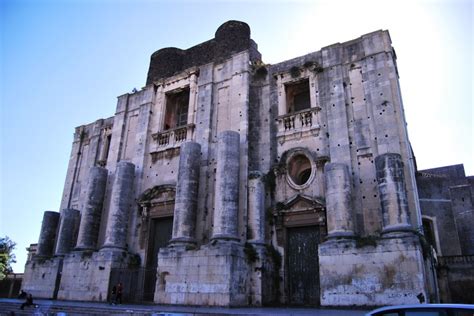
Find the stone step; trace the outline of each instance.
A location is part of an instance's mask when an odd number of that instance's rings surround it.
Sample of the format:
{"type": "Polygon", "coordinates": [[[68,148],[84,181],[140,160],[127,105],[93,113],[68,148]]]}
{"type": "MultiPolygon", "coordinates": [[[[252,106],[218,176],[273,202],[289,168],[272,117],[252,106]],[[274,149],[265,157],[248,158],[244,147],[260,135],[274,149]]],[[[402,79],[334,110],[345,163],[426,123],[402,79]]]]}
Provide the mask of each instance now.
{"type": "Polygon", "coordinates": [[[153,311],[151,307],[147,308],[147,307],[136,306],[130,307],[129,305],[125,306],[117,305],[89,306],[85,303],[80,306],[73,306],[66,303],[45,304],[39,303],[34,307],[32,306],[26,307],[22,310],[20,309],[22,301],[17,302],[0,302],[0,316],[19,315],[55,315],[59,316],[94,315],[161,315],[184,315],[188,316],[195,315],[195,313],[178,313],[153,311]]]}

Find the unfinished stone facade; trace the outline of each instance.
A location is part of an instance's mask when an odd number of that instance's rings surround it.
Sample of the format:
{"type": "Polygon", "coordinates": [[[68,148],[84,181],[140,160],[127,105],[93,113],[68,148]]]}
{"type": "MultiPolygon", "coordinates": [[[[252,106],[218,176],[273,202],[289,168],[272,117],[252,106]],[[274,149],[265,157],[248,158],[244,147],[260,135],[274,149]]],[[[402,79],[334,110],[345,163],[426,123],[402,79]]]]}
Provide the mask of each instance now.
{"type": "Polygon", "coordinates": [[[119,96],[115,116],[76,128],[60,213],[46,212],[36,254],[26,265],[24,289],[37,297],[79,300],[104,301],[116,281],[124,282],[126,300],[151,300],[156,303],[222,306],[262,305],[275,303],[330,306],[417,303],[419,294],[429,297],[428,275],[417,230],[422,225],[412,153],[409,144],[399,86],[395,54],[387,31],[377,31],[345,43],[337,43],[310,54],[273,65],[264,64],[246,23],[230,21],[219,27],[213,39],[188,49],[164,48],[152,54],[146,85],[141,90],[119,96]]]}

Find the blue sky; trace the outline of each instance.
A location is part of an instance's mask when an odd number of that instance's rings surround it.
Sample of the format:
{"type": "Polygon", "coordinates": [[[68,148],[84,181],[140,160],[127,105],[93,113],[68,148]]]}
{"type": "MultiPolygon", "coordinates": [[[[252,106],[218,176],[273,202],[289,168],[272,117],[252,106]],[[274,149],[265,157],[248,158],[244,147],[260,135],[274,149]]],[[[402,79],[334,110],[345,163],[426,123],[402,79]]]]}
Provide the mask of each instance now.
{"type": "Polygon", "coordinates": [[[422,1],[345,0],[311,1],[203,1],[50,0],[16,1],[4,0],[0,2],[1,61],[0,66],[0,146],[0,236],[7,235],[17,243],[15,272],[23,272],[26,256],[25,246],[37,242],[44,210],[58,211],[70,152],[74,127],[114,115],[117,96],[145,86],[150,54],[162,47],[174,46],[185,49],[212,38],[217,28],[227,20],[234,19],[248,23],[265,63],[275,63],[311,52],[333,43],[346,41],[379,29],[389,29],[397,55],[401,86],[409,134],[420,170],[464,162],[467,174],[474,175],[473,130],[473,6],[470,0],[422,1]]]}

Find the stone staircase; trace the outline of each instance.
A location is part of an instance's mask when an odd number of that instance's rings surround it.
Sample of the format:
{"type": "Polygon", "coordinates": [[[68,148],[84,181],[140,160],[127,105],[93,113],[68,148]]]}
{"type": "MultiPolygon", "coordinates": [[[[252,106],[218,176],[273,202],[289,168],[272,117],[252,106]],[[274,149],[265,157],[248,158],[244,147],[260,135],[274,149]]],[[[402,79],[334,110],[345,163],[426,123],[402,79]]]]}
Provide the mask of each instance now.
{"type": "Polygon", "coordinates": [[[117,305],[80,303],[80,304],[73,302],[45,301],[39,300],[35,302],[36,306],[25,307],[23,310],[19,309],[24,300],[0,300],[0,316],[21,315],[55,315],[59,316],[100,315],[151,315],[155,316],[174,315],[196,315],[196,313],[182,313],[153,311],[157,308],[140,305],[117,305]]]}

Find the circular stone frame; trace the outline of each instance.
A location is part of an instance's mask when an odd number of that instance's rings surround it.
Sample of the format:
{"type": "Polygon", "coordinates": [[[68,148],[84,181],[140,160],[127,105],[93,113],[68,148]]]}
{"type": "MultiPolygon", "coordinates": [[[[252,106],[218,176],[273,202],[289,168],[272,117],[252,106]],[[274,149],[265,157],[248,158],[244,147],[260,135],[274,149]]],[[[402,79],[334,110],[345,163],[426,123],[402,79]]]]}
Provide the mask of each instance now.
{"type": "Polygon", "coordinates": [[[313,181],[315,177],[316,169],[316,165],[310,154],[304,150],[296,150],[290,154],[286,160],[286,167],[287,171],[286,176],[288,184],[293,188],[299,190],[307,188],[313,181]]]}

